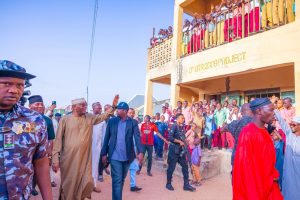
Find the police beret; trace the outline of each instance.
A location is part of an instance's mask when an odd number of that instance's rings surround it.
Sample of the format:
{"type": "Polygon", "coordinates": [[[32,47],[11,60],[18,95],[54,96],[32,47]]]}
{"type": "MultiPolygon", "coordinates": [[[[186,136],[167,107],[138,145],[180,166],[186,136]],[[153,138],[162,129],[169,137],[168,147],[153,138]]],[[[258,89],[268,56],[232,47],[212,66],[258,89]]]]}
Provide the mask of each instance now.
{"type": "Polygon", "coordinates": [[[256,98],[256,99],[250,102],[250,109],[253,111],[261,107],[272,103],[269,99],[270,98],[256,98]]]}
{"type": "Polygon", "coordinates": [[[41,96],[39,95],[34,95],[28,98],[29,104],[32,104],[38,102],[43,102],[43,100],[41,96]]]}
{"type": "Polygon", "coordinates": [[[0,77],[11,77],[18,78],[26,80],[31,79],[37,77],[26,72],[25,68],[22,67],[10,61],[6,60],[0,60],[0,77]]]}

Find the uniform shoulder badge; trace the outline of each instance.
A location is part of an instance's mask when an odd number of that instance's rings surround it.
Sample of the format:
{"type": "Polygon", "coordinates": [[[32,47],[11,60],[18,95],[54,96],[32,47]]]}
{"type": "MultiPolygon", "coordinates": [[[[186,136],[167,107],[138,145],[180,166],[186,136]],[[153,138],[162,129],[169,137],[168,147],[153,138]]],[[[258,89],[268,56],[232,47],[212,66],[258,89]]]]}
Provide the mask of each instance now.
{"type": "Polygon", "coordinates": [[[30,125],[31,131],[29,132],[35,133],[36,131],[36,124],[33,122],[31,122],[30,125]]]}
{"type": "Polygon", "coordinates": [[[21,123],[17,122],[13,122],[13,124],[12,131],[16,133],[16,134],[20,134],[23,133],[24,129],[23,131],[23,125],[21,123]]]}
{"type": "Polygon", "coordinates": [[[31,124],[28,122],[26,122],[24,130],[24,132],[29,133],[31,132],[31,124]]]}

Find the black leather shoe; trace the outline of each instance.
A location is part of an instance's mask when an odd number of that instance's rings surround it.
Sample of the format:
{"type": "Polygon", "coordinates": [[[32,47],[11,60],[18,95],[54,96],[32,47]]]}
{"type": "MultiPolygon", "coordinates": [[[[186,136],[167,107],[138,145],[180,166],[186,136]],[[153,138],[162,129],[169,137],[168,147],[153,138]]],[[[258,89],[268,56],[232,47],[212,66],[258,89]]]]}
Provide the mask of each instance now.
{"type": "Polygon", "coordinates": [[[166,184],[166,188],[171,191],[174,191],[174,189],[172,185],[170,184],[166,184]]]}
{"type": "Polygon", "coordinates": [[[193,187],[189,184],[186,185],[182,188],[186,191],[192,191],[192,192],[196,190],[197,189],[193,187]]]}
{"type": "Polygon", "coordinates": [[[142,190],[142,188],[135,186],[133,187],[132,188],[131,186],[130,191],[135,192],[142,190]]]}
{"type": "Polygon", "coordinates": [[[149,176],[153,176],[151,172],[147,172],[148,177],[149,176]]]}
{"type": "Polygon", "coordinates": [[[33,189],[31,192],[31,193],[33,196],[37,196],[39,194],[36,189],[33,189]]]}

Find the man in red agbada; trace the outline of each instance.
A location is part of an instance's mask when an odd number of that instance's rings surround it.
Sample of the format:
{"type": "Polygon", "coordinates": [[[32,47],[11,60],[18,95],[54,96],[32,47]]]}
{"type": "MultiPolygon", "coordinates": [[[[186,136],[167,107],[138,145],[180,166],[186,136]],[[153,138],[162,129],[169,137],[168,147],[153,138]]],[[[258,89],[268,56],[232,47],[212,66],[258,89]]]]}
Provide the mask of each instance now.
{"type": "Polygon", "coordinates": [[[275,153],[274,145],[270,136],[265,127],[265,124],[269,123],[274,116],[274,106],[268,98],[259,98],[250,102],[250,107],[254,115],[252,122],[243,128],[239,137],[234,163],[233,174],[233,200],[282,200],[283,198],[278,185],[279,174],[275,167],[276,158],[275,153]]]}

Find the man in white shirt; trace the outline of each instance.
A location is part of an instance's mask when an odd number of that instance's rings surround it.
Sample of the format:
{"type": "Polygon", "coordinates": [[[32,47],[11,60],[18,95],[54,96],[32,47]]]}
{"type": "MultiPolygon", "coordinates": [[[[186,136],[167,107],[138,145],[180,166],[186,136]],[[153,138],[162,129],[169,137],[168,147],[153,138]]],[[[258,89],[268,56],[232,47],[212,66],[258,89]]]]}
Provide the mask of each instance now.
{"type": "Polygon", "coordinates": [[[162,108],[162,115],[164,115],[165,119],[164,123],[165,121],[167,123],[168,122],[170,117],[168,113],[167,114],[167,109],[164,105],[162,108]]]}

